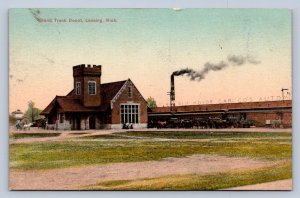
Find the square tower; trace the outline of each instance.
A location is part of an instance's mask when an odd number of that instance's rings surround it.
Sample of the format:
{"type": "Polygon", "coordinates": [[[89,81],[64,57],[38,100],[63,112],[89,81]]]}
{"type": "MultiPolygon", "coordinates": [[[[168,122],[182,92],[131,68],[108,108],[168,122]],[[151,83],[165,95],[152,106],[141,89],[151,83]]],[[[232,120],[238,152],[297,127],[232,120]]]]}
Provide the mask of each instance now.
{"type": "Polygon", "coordinates": [[[89,107],[100,106],[101,104],[101,65],[92,65],[94,66],[82,64],[73,67],[74,89],[74,95],[79,98],[84,106],[89,107]]]}

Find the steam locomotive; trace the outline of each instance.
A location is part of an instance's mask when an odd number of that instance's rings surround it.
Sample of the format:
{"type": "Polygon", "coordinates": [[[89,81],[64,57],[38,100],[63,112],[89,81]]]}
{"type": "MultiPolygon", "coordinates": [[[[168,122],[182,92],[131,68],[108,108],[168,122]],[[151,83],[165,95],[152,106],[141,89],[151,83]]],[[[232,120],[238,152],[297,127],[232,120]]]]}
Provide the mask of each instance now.
{"type": "Polygon", "coordinates": [[[168,116],[164,116],[156,115],[152,114],[152,115],[148,117],[148,128],[195,128],[199,129],[224,128],[249,128],[255,124],[253,120],[250,120],[242,116],[228,116],[224,115],[220,117],[216,116],[196,117],[182,117],[174,115],[168,116]]]}
{"type": "Polygon", "coordinates": [[[180,75],[187,73],[190,70],[186,70],[174,71],[170,77],[170,92],[167,93],[170,95],[170,112],[155,112],[151,110],[148,113],[148,128],[204,128],[202,129],[209,128],[249,128],[254,125],[254,121],[246,118],[246,113],[238,113],[234,112],[230,113],[226,110],[213,110],[209,112],[177,112],[175,106],[175,86],[174,77],[180,75]]]}

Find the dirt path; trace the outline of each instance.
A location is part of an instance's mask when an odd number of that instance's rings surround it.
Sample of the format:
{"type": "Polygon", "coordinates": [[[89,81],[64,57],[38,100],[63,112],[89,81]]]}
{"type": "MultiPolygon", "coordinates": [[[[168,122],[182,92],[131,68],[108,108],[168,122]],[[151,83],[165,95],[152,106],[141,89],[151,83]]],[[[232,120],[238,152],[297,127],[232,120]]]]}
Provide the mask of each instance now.
{"type": "Polygon", "coordinates": [[[245,186],[237,187],[226,189],[227,190],[292,190],[292,179],[288,179],[286,180],[282,180],[270,182],[260,184],[250,185],[245,186]]]}
{"type": "Polygon", "coordinates": [[[193,173],[201,175],[219,172],[224,172],[232,170],[246,170],[275,165],[277,162],[264,161],[245,158],[233,158],[213,155],[194,155],[189,157],[179,158],[168,158],[158,161],[135,162],[125,163],[118,163],[106,165],[99,165],[80,167],[76,167],[52,170],[44,171],[23,171],[25,172],[13,171],[10,172],[10,190],[28,190],[32,189],[37,190],[74,190],[79,189],[79,186],[94,184],[101,181],[116,180],[128,180],[146,178],[150,178],[178,174],[189,174],[193,173]]]}

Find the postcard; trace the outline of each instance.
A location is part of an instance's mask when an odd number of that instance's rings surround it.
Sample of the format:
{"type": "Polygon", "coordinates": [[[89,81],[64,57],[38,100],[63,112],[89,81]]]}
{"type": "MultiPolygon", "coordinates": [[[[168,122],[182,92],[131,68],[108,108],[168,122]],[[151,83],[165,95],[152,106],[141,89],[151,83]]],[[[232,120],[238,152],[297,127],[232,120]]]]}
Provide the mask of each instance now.
{"type": "Polygon", "coordinates": [[[9,11],[9,190],[98,190],[102,191],[123,190],[196,190],[292,190],[292,26],[291,21],[292,11],[288,9],[186,9],[179,8],[161,9],[84,9],[16,8],[9,11]]]}

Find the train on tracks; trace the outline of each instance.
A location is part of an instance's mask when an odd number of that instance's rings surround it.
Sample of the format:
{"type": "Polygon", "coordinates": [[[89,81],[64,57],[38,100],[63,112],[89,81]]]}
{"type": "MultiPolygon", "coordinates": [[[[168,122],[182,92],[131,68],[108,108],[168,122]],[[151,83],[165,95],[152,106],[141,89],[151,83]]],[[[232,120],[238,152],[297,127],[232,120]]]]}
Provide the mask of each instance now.
{"type": "Polygon", "coordinates": [[[249,128],[252,126],[254,127],[256,123],[255,120],[247,119],[245,115],[243,114],[233,116],[231,115],[227,115],[226,113],[222,113],[214,115],[204,115],[200,116],[196,114],[192,115],[186,115],[187,113],[176,114],[168,113],[153,113],[149,112],[148,115],[148,128],[195,128],[199,129],[222,128],[249,128]]]}

